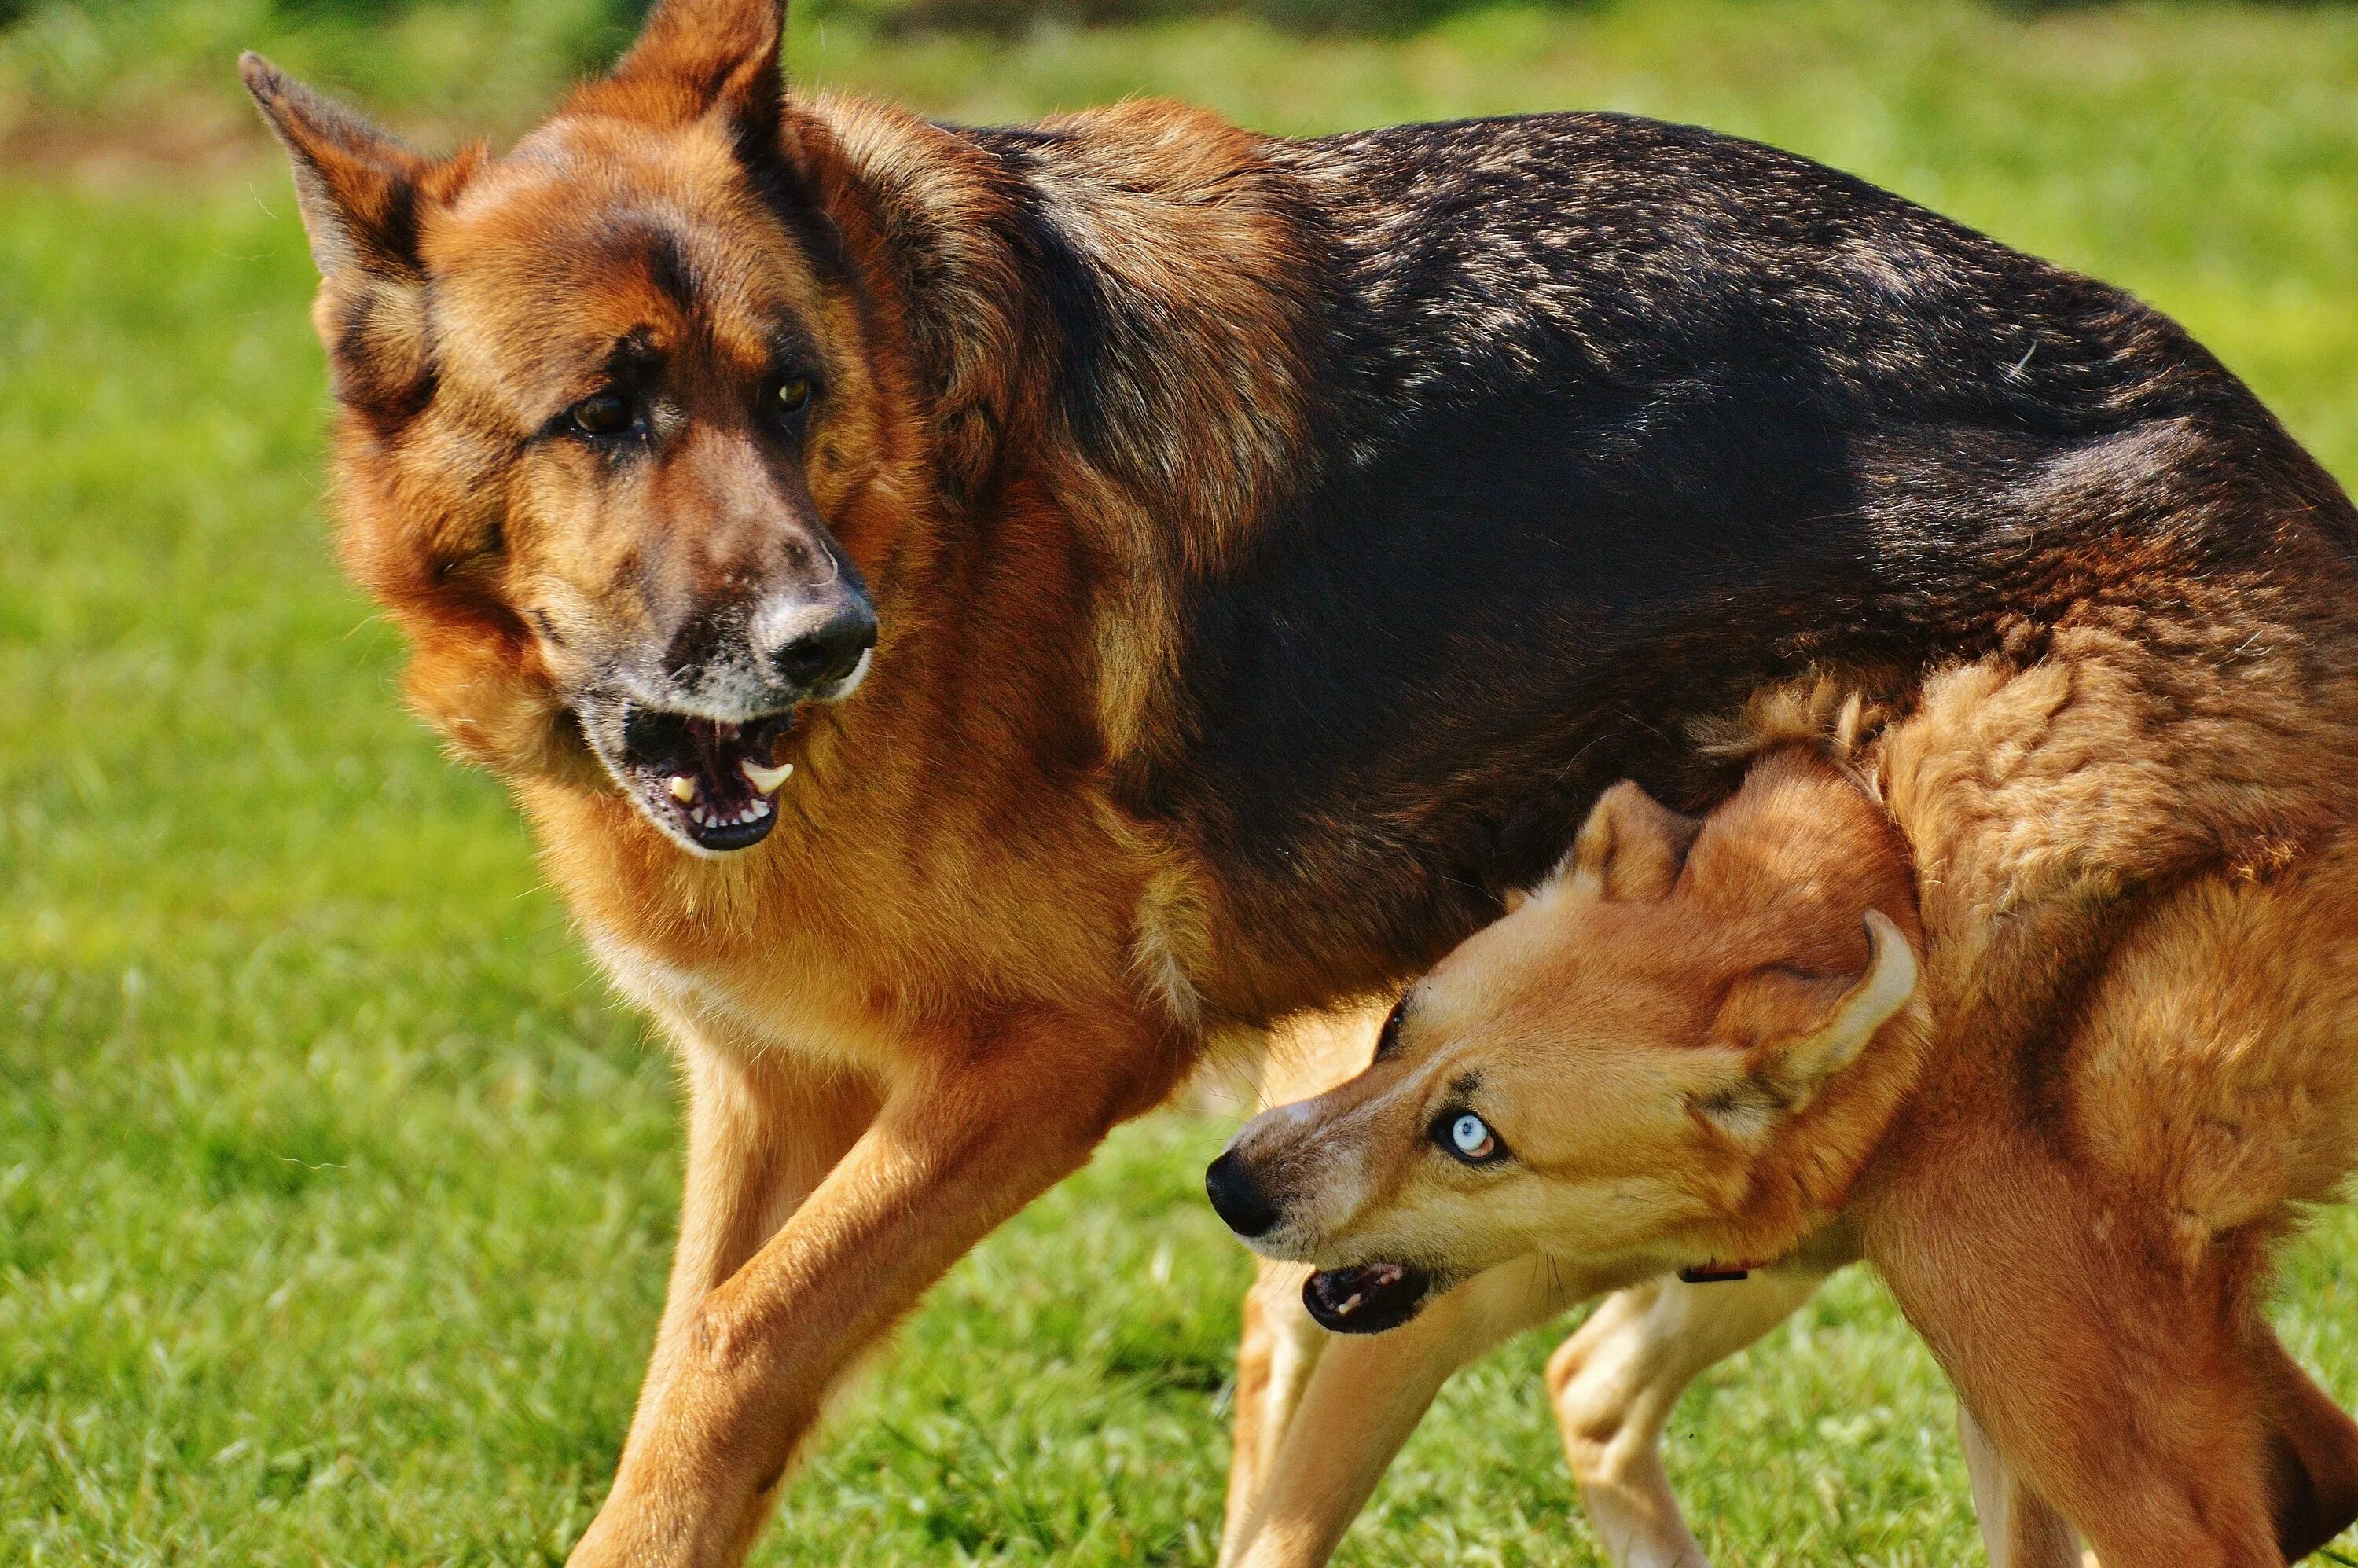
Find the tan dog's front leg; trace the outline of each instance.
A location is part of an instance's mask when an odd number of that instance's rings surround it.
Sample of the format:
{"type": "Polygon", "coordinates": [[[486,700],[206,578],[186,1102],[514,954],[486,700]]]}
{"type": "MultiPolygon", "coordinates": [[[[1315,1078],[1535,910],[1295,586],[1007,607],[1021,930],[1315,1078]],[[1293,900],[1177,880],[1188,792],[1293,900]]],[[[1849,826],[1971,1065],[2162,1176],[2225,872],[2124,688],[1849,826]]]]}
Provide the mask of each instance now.
{"type": "Polygon", "coordinates": [[[1603,1287],[1562,1276],[1536,1257],[1495,1268],[1435,1299],[1409,1324],[1378,1336],[1329,1336],[1282,1441],[1261,1497],[1244,1527],[1243,1540],[1225,1549],[1222,1560],[1239,1568],[1314,1568],[1325,1563],[1443,1385],[1458,1368],[1514,1335],[1540,1324],[1603,1287]]]}
{"type": "Polygon", "coordinates": [[[715,1568],[740,1561],[761,1518],[761,1505],[815,1421],[832,1381],[959,1256],[1041,1191],[1084,1163],[1108,1129],[1158,1101],[1184,1064],[1114,1023],[1033,1016],[1001,1021],[989,1039],[940,1044],[911,1059],[865,1133],[752,1259],[679,1318],[669,1337],[665,1375],[648,1391],[608,1499],[568,1561],[576,1568],[715,1568]]]}
{"type": "Polygon", "coordinates": [[[1660,1457],[1660,1435],[1682,1391],[1701,1371],[1756,1341],[1808,1300],[1846,1256],[1805,1256],[1736,1281],[1694,1285],[1666,1277],[1622,1291],[1608,1298],[1550,1359],[1546,1379],[1572,1472],[1595,1531],[1615,1568],[1708,1568],[1707,1559],[1686,1526],[1660,1457]]]}
{"type": "MultiPolygon", "coordinates": [[[[1260,1260],[1243,1303],[1235,1399],[1234,1437],[1219,1562],[1223,1568],[1232,1568],[1248,1537],[1248,1525],[1320,1355],[1333,1338],[1311,1322],[1299,1295],[1310,1271],[1307,1265],[1260,1260]]],[[[1257,1087],[1263,1108],[1308,1098],[1337,1086],[1368,1065],[1383,1007],[1371,1005],[1353,1010],[1300,1015],[1278,1028],[1267,1041],[1257,1087]]]]}
{"type": "Polygon", "coordinates": [[[1234,1441],[1219,1563],[1228,1568],[1242,1550],[1249,1519],[1320,1355],[1332,1337],[1317,1327],[1301,1303],[1300,1292],[1311,1271],[1308,1265],[1260,1260],[1244,1300],[1235,1394],[1234,1441]]]}

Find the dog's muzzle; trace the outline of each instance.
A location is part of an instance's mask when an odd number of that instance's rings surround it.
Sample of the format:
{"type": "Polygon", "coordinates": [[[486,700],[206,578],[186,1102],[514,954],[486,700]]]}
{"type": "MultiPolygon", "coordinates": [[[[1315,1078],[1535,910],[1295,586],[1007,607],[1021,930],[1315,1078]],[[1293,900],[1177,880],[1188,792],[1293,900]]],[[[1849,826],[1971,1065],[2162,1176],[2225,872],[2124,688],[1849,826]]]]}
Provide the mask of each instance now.
{"type": "Polygon", "coordinates": [[[583,698],[575,705],[584,730],[600,759],[642,813],[682,846],[700,854],[720,855],[748,849],[767,837],[778,819],[777,797],[795,771],[785,754],[797,713],[805,703],[838,701],[858,689],[872,663],[875,634],[873,617],[865,617],[814,647],[809,637],[791,638],[767,658],[777,677],[720,707],[721,712],[752,710],[741,718],[714,718],[683,701],[681,709],[615,693],[583,698]]]}

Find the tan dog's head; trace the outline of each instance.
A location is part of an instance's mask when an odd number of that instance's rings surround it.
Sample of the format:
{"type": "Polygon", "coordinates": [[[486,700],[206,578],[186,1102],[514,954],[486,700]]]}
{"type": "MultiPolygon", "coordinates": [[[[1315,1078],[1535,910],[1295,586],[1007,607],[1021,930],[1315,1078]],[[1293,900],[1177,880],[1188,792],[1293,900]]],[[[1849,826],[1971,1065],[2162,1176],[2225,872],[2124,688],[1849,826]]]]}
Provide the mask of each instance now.
{"type": "Polygon", "coordinates": [[[1431,1292],[1515,1257],[1540,1252],[1637,1274],[1708,1261],[1780,1256],[1834,1210],[1915,1075],[1923,1009],[1916,1002],[1915,899],[1905,849],[1875,802],[1823,760],[1788,751],[1757,762],[1739,793],[1704,820],[1675,815],[1626,782],[1600,799],[1559,872],[1412,985],[1382,1027],[1371,1066],[1330,1094],[1266,1112],[1244,1128],[1206,1175],[1216,1208],[1263,1255],[1320,1264],[1304,1295],[1314,1317],[1336,1331],[1376,1332],[1407,1320],[1431,1292]]]}
{"type": "Polygon", "coordinates": [[[698,854],[741,849],[768,833],[796,708],[845,697],[863,676],[878,627],[859,562],[881,560],[890,542],[844,529],[902,439],[867,326],[873,306],[855,284],[843,237],[813,194],[817,176],[779,78],[780,0],[665,0],[622,63],[502,158],[476,147],[441,160],[422,156],[247,55],[243,76],[292,160],[301,213],[323,281],[315,308],[340,401],[339,464],[348,560],[412,637],[412,697],[471,755],[514,773],[600,764],[659,829],[698,854]]]}

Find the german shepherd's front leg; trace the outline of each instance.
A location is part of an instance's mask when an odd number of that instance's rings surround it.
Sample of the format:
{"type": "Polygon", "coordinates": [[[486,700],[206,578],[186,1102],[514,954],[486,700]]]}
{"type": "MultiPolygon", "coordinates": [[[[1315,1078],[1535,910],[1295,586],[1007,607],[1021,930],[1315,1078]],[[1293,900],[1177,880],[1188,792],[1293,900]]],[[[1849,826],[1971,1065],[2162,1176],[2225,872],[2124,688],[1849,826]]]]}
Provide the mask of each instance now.
{"type": "Polygon", "coordinates": [[[624,1467],[650,1440],[662,1397],[689,1343],[689,1331],[708,1294],[752,1258],[843,1157],[875,1118],[881,1102],[874,1087],[829,1065],[759,1053],[750,1045],[722,1040],[676,1018],[666,1022],[681,1064],[687,1101],[688,1133],[680,1227],[663,1317],[623,1456],[624,1467]]]}
{"type": "Polygon", "coordinates": [[[1183,1054],[1151,1041],[1130,1020],[1034,1014],[993,1020],[963,1040],[934,1040],[912,1049],[872,1123],[771,1238],[727,1281],[668,1314],[664,1345],[607,1502],[568,1560],[573,1568],[709,1568],[737,1563],[750,1545],[774,1487],[842,1368],[896,1320],[958,1257],[1040,1192],[1083,1164],[1111,1126],[1156,1104],[1188,1065],[1183,1054]]]}

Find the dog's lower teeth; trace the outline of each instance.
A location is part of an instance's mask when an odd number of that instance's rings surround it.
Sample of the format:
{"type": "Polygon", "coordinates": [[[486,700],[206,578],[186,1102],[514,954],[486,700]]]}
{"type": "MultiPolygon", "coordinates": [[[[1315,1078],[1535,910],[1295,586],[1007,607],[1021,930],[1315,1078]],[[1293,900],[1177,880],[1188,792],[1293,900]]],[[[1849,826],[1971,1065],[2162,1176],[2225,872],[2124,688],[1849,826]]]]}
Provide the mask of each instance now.
{"type": "Polygon", "coordinates": [[[692,775],[673,775],[668,781],[668,790],[674,799],[682,805],[689,805],[696,800],[698,793],[698,783],[692,775]]]}

